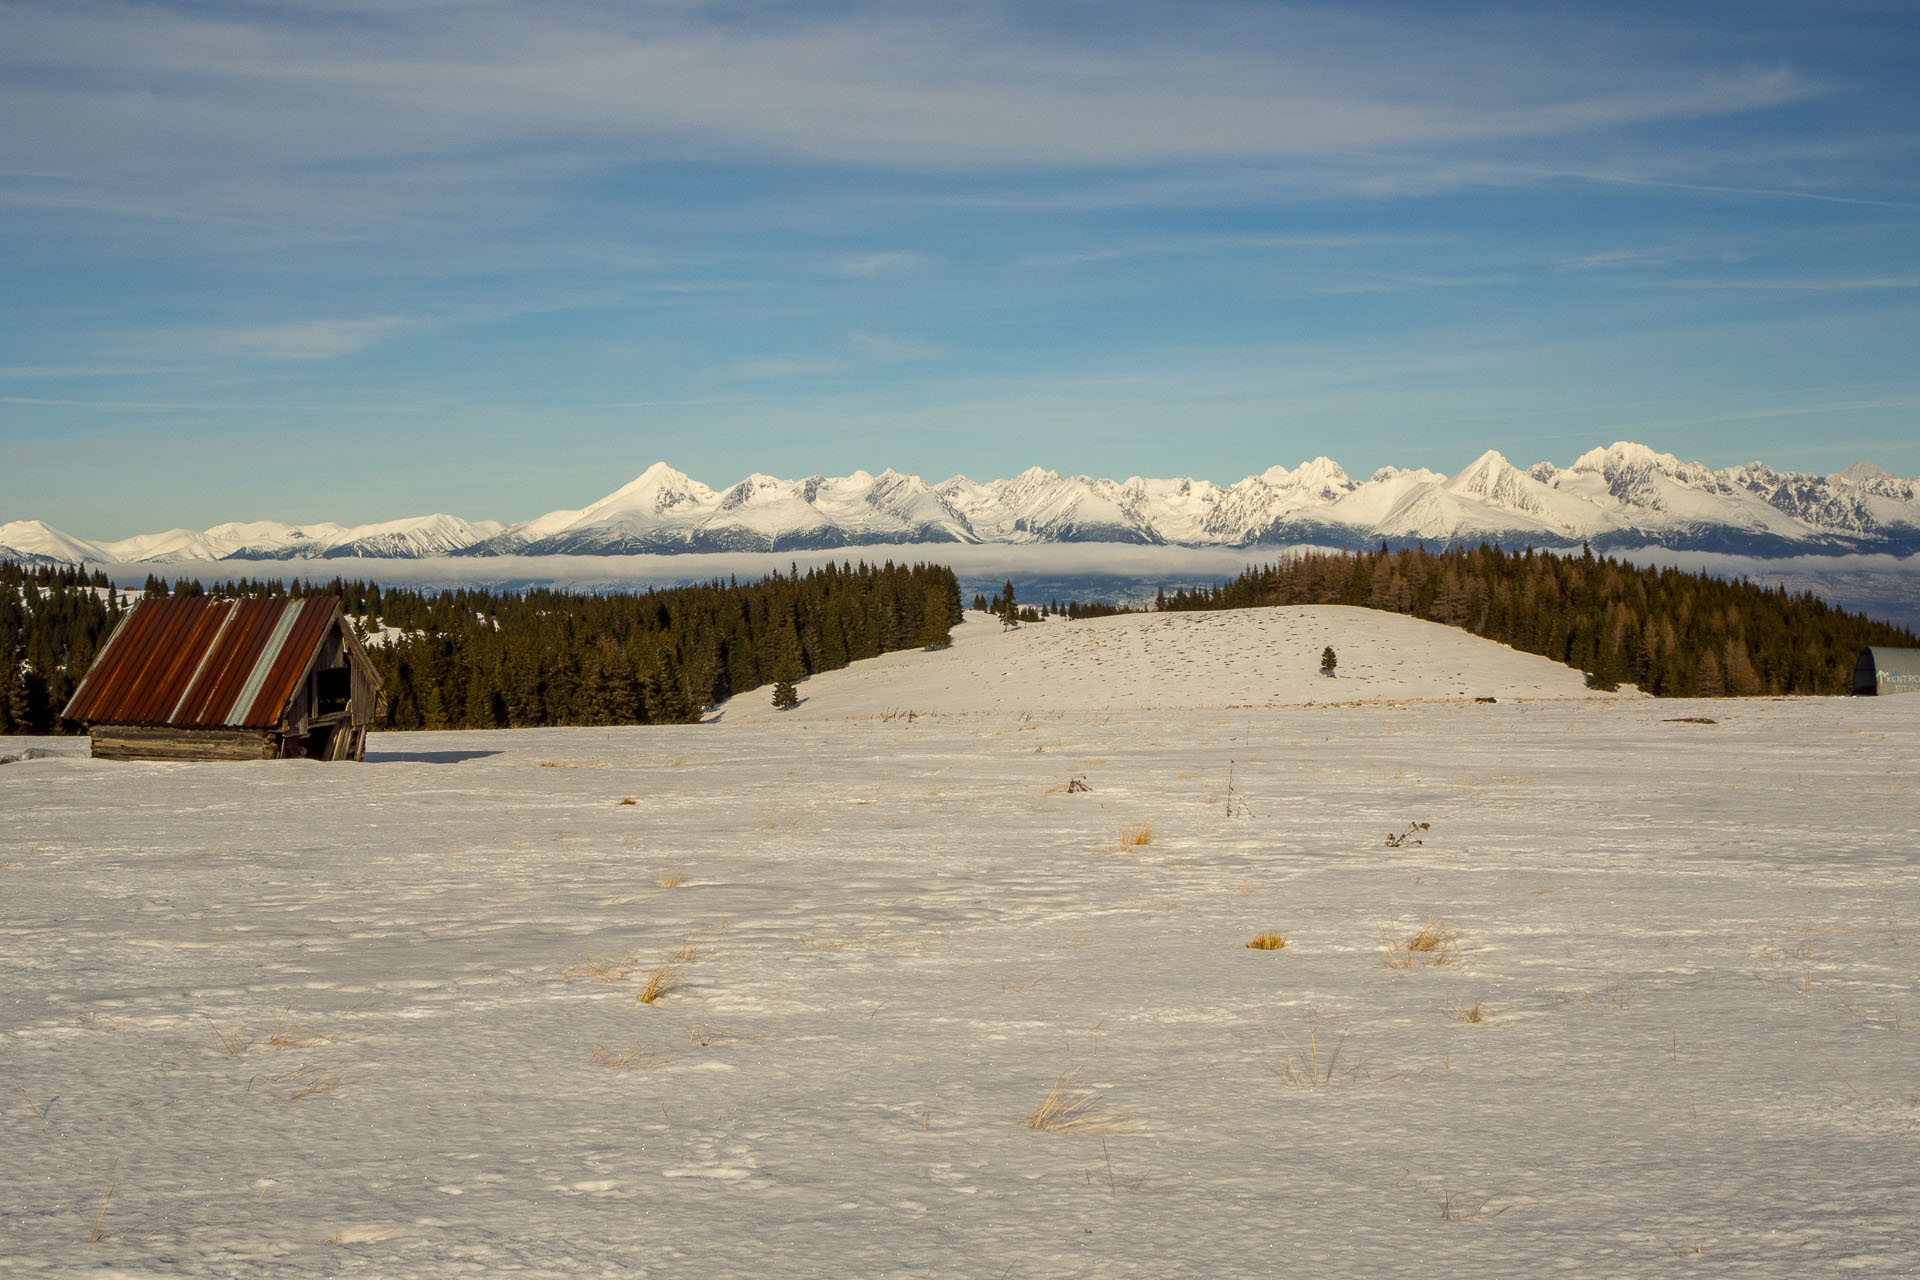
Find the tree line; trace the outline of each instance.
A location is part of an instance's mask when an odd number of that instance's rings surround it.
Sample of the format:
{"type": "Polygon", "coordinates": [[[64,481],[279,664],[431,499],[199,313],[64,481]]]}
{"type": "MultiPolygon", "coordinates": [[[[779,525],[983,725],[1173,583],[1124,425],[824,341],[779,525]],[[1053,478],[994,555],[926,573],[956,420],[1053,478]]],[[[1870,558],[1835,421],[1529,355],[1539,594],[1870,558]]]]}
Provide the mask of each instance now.
{"type": "Polygon", "coordinates": [[[1865,646],[1920,647],[1913,631],[1839,609],[1813,595],[1669,568],[1635,566],[1585,549],[1578,557],[1484,545],[1429,553],[1425,548],[1305,554],[1247,572],[1214,588],[1159,593],[1154,608],[1161,610],[1220,609],[1276,605],[1350,605],[1390,611],[1453,626],[1586,672],[1594,688],[1630,683],[1655,696],[1725,696],[1848,693],[1857,653],[1865,646]]]}
{"type": "MultiPolygon", "coordinates": [[[[612,594],[464,589],[430,592],[364,582],[239,579],[215,585],[148,578],[143,596],[335,595],[364,638],[385,690],[381,728],[477,728],[689,722],[726,697],[899,649],[946,644],[962,613],[959,582],[945,565],[829,564],[742,584],[735,581],[612,594]]],[[[0,658],[0,722],[0,733],[53,733],[77,730],[58,715],[129,603],[98,571],[0,564],[0,658]]]]}
{"type": "MultiPolygon", "coordinates": [[[[945,644],[962,608],[959,582],[945,565],[836,564],[762,579],[610,594],[469,589],[426,591],[362,582],[240,579],[211,586],[150,576],[142,596],[335,595],[365,637],[387,694],[380,728],[478,728],[687,722],[730,696],[771,684],[787,702],[804,676],[897,649],[945,644]]],[[[1574,556],[1482,546],[1430,552],[1422,548],[1304,554],[1258,568],[1210,588],[1161,592],[1151,607],[1165,611],[1340,603],[1392,611],[1456,627],[1584,671],[1597,688],[1629,683],[1658,696],[1846,693],[1858,651],[1866,645],[1920,647],[1914,632],[1839,609],[1809,594],[1585,554],[1574,556]]],[[[60,712],[131,601],[98,570],[0,563],[0,734],[70,732],[60,712]]],[[[1084,618],[1126,611],[1114,605],[1017,605],[1011,585],[974,601],[1016,621],[1052,616],[1084,618]]]]}

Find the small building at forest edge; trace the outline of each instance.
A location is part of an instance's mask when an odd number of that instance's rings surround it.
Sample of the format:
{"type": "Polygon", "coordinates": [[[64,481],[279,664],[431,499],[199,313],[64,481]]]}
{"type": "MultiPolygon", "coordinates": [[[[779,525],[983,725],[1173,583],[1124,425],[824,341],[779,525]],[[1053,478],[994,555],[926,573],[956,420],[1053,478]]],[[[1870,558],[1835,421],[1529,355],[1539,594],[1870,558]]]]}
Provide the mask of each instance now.
{"type": "Polygon", "coordinates": [[[381,681],[333,596],[220,600],[199,597],[144,599],[120,622],[66,706],[63,717],[87,724],[95,757],[125,759],[228,760],[287,758],[362,760],[367,732],[381,706],[381,681]]]}
{"type": "Polygon", "coordinates": [[[1920,693],[1920,649],[1870,647],[1862,650],[1856,663],[1852,691],[1856,695],[1887,695],[1905,693],[1920,693]]]}

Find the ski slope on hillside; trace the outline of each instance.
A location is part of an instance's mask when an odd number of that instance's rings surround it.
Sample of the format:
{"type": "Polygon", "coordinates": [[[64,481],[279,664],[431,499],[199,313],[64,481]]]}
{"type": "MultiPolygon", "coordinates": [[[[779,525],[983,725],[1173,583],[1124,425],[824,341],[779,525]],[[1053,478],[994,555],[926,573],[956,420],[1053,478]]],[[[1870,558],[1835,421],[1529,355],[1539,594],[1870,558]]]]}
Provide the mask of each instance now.
{"type": "MultiPolygon", "coordinates": [[[[1519,696],[1485,645],[1468,687],[1499,692],[1492,706],[1456,697],[1444,663],[1342,706],[1242,699],[1243,676],[1205,673],[1215,615],[1191,615],[1192,677],[1154,656],[1159,617],[1072,625],[1055,642],[1144,645],[1101,709],[935,704],[949,666],[998,651],[1011,681],[1053,623],[809,681],[798,713],[728,711],[704,726],[375,735],[366,765],[120,763],[85,759],[83,740],[0,739],[0,1269],[10,1276],[1243,1276],[1911,1276],[1920,1250],[1920,826],[1920,730],[1899,699],[1702,701],[1519,696]],[[1024,1124],[1051,1095],[1081,1108],[1061,1132],[1024,1124]],[[1434,920],[1436,951],[1395,949],[1434,920]]],[[[1342,689],[1371,661],[1352,637],[1340,647],[1342,689]]]]}

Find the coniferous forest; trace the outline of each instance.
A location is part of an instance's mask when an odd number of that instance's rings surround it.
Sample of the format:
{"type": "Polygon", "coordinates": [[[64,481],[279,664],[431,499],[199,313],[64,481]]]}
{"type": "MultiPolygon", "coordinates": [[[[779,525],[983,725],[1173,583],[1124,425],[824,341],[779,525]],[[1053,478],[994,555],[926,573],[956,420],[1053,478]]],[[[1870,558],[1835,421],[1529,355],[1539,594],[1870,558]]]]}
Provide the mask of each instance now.
{"type": "MultiPolygon", "coordinates": [[[[0,734],[74,732],[58,716],[124,610],[142,595],[336,594],[363,634],[386,689],[383,729],[478,728],[688,722],[731,695],[773,684],[784,692],[805,676],[889,651],[945,643],[962,607],[958,581],[944,565],[841,564],[759,580],[610,594],[464,589],[430,592],[358,582],[243,579],[213,586],[150,577],[141,593],[120,593],[101,572],[68,567],[30,569],[0,561],[0,734]]],[[[1598,688],[1630,683],[1660,697],[1846,693],[1857,653],[1865,644],[1920,648],[1915,633],[1833,607],[1813,596],[1675,570],[1638,567],[1605,558],[1481,547],[1307,554],[1255,569],[1211,589],[1161,593],[1153,607],[1170,611],[1308,604],[1345,604],[1393,611],[1453,626],[1584,671],[1598,688]]],[[[1118,612],[1113,606],[1058,606],[1044,612],[1076,619],[1118,612]]]]}
{"type": "Polygon", "coordinates": [[[1435,553],[1420,549],[1306,554],[1246,573],[1211,590],[1162,593],[1155,606],[1163,610],[1218,609],[1271,605],[1344,604],[1393,611],[1456,627],[1587,672],[1594,688],[1631,684],[1657,697],[1848,694],[1857,653],[1866,646],[1920,647],[1914,632],[1836,608],[1814,596],[1668,568],[1639,567],[1606,557],[1510,551],[1484,544],[1435,553]]]}
{"type": "MultiPolygon", "coordinates": [[[[538,590],[510,592],[464,589],[430,593],[358,582],[235,581],[208,588],[188,579],[171,585],[151,577],[141,595],[338,595],[349,618],[360,626],[384,686],[386,709],[379,726],[392,729],[513,727],[688,722],[732,694],[838,667],[888,651],[945,643],[962,610],[957,578],[945,566],[833,565],[745,584],[723,583],[607,595],[538,590]]],[[[14,661],[0,663],[0,733],[71,732],[57,717],[114,625],[138,595],[116,593],[103,575],[70,568],[30,569],[0,562],[0,643],[11,642],[14,661]]]]}

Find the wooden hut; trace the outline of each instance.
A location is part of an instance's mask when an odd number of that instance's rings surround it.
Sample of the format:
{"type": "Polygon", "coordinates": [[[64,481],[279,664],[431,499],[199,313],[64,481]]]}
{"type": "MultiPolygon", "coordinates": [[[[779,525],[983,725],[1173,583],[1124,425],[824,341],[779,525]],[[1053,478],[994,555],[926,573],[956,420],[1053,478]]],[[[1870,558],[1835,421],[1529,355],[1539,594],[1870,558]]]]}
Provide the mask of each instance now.
{"type": "Polygon", "coordinates": [[[1920,650],[1870,646],[1862,650],[1856,663],[1852,692],[1856,695],[1885,695],[1905,693],[1920,693],[1920,650]]]}
{"type": "Polygon", "coordinates": [[[232,760],[269,758],[364,759],[366,734],[381,705],[381,683],[364,648],[352,633],[335,597],[233,599],[159,598],[142,601],[119,623],[62,714],[88,725],[95,757],[122,759],[232,760]]]}

